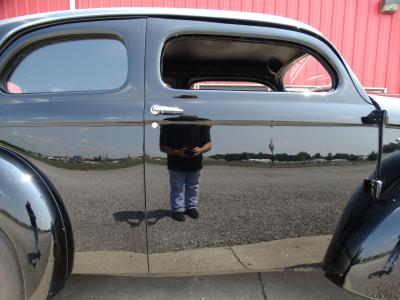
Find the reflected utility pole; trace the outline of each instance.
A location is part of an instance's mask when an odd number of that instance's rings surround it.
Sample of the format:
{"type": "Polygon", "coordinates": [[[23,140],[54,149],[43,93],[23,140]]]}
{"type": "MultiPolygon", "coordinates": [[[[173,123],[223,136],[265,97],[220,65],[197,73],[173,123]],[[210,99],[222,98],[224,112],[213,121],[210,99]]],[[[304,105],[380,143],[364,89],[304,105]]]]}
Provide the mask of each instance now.
{"type": "Polygon", "coordinates": [[[275,146],[273,142],[273,139],[270,139],[269,148],[271,152],[272,156],[272,163],[274,163],[274,150],[275,146]]]}

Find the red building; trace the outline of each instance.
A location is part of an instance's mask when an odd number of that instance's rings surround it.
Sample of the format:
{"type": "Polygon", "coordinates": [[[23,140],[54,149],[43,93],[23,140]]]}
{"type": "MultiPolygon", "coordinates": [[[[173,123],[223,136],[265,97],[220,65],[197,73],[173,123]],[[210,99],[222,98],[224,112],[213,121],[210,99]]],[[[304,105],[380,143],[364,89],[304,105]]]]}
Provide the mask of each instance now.
{"type": "Polygon", "coordinates": [[[311,25],[321,31],[335,45],[366,88],[379,88],[390,94],[400,94],[400,7],[398,12],[382,13],[381,9],[383,0],[234,0],[230,1],[226,0],[23,0],[0,0],[0,19],[4,19],[22,15],[51,11],[88,8],[111,7],[172,7],[233,10],[272,14],[289,17],[311,25]]]}

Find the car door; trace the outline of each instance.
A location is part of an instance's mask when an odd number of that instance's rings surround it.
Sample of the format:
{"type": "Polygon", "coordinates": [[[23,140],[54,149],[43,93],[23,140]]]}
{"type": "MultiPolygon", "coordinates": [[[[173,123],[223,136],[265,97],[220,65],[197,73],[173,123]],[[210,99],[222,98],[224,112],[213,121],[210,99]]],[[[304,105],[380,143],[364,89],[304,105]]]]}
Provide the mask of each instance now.
{"type": "Polygon", "coordinates": [[[147,25],[146,44],[145,144],[146,160],[145,167],[146,199],[148,222],[149,267],[151,273],[196,273],[250,271],[285,268],[320,264],[338,219],[354,190],[375,168],[378,134],[377,127],[363,126],[360,118],[367,115],[374,109],[358,92],[341,60],[329,45],[316,37],[292,28],[222,23],[209,20],[189,20],[150,18],[147,25]],[[197,207],[200,217],[195,220],[186,215],[184,223],[175,220],[171,217],[170,192],[171,163],[160,149],[165,143],[165,129],[170,128],[168,136],[180,136],[172,127],[201,126],[209,128],[212,150],[203,154],[197,207]],[[279,70],[280,56],[294,57],[291,51],[308,53],[329,76],[330,86],[327,91],[320,87],[296,91],[296,81],[290,81],[290,74],[302,71],[301,67],[287,71],[296,65],[287,61],[285,70],[279,70]],[[268,86],[262,78],[257,82],[255,73],[263,71],[275,80],[275,86],[268,86]],[[284,79],[273,73],[278,70],[284,79]],[[247,91],[242,85],[252,86],[247,91]]]}
{"type": "Polygon", "coordinates": [[[75,257],[74,272],[79,273],[147,273],[143,160],[143,152],[144,50],[145,18],[108,20],[75,20],[61,24],[46,24],[19,34],[3,52],[1,56],[3,87],[0,97],[0,134],[1,146],[22,154],[41,170],[55,187],[65,205],[71,220],[75,246],[75,257]]]}

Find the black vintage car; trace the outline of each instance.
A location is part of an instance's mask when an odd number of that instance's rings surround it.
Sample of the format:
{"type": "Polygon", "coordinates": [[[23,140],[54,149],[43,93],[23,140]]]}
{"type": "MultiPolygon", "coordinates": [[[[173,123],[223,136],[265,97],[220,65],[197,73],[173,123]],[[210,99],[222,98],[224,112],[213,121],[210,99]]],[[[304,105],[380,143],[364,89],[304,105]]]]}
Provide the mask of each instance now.
{"type": "Polygon", "coordinates": [[[316,30],[302,23],[275,16],[217,11],[166,9],[114,9],[51,13],[6,20],[0,24],[0,299],[44,299],[60,290],[71,273],[146,276],[154,274],[165,276],[317,268],[341,287],[372,297],[398,298],[399,272],[396,266],[400,248],[399,169],[399,106],[394,99],[368,96],[352,72],[332,45],[316,30]]]}

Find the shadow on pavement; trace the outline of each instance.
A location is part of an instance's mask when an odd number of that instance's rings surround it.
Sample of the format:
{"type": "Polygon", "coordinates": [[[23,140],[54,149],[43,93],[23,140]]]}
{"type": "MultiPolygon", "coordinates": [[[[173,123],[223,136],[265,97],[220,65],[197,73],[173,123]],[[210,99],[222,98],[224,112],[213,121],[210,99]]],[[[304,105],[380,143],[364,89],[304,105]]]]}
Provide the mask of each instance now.
{"type": "MultiPolygon", "coordinates": [[[[113,214],[115,221],[128,223],[132,228],[139,227],[145,219],[145,213],[142,211],[121,211],[113,214]]],[[[170,210],[161,209],[157,209],[157,210],[148,211],[147,213],[148,221],[148,225],[154,225],[160,220],[163,218],[172,216],[170,210]]]]}

